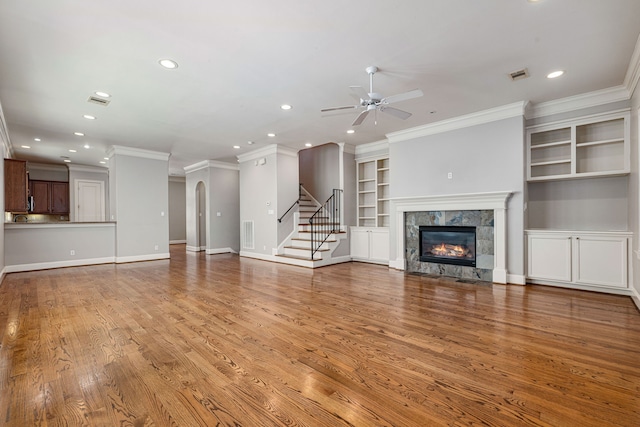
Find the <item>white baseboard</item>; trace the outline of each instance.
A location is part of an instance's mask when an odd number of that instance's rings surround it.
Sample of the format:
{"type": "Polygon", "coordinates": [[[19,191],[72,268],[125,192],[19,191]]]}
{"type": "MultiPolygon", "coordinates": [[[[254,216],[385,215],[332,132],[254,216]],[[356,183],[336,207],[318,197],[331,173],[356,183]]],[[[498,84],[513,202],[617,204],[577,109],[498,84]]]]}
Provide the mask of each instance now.
{"type": "Polygon", "coordinates": [[[219,254],[228,253],[238,253],[232,249],[233,248],[221,248],[207,249],[206,252],[207,255],[219,254]]]}
{"type": "Polygon", "coordinates": [[[186,244],[187,241],[185,240],[170,240],[169,243],[170,245],[177,244],[186,244]]]}
{"type": "Polygon", "coordinates": [[[197,246],[191,246],[187,245],[186,247],[186,251],[191,252],[198,252],[202,250],[197,246]]]}
{"type": "Polygon", "coordinates": [[[638,309],[639,311],[640,309],[640,292],[637,291],[632,285],[631,287],[632,294],[631,297],[632,299],[638,309]]]}
{"type": "Polygon", "coordinates": [[[170,258],[170,253],[163,253],[161,254],[154,254],[142,255],[122,257],[116,257],[115,262],[118,263],[124,263],[144,261],[161,260],[170,258]]]}
{"type": "Polygon", "coordinates": [[[0,285],[4,279],[4,278],[6,274],[6,267],[3,267],[2,271],[0,271],[0,285]]]}
{"type": "Polygon", "coordinates": [[[240,251],[239,255],[242,257],[252,258],[262,260],[268,261],[277,262],[277,261],[276,257],[272,255],[256,253],[252,252],[240,251]]]}
{"type": "Polygon", "coordinates": [[[72,267],[92,265],[114,263],[115,261],[115,257],[105,257],[101,258],[97,258],[73,260],[48,262],[15,265],[5,266],[2,273],[4,278],[4,273],[8,273],[30,271],[49,269],[68,267],[72,267]]]}
{"type": "Polygon", "coordinates": [[[395,260],[390,260],[388,264],[390,268],[393,268],[399,270],[405,270],[405,261],[403,258],[399,258],[395,260]]]}
{"type": "Polygon", "coordinates": [[[526,277],[523,275],[507,274],[507,283],[510,284],[522,285],[526,285],[526,277]]]}

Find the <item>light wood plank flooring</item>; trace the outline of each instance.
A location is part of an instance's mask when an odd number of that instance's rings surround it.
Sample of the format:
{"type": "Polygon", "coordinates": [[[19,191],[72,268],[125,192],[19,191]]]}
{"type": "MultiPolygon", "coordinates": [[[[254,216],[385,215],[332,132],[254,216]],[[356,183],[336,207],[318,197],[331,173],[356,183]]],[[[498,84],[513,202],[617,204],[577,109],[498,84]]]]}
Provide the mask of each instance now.
{"type": "Polygon", "coordinates": [[[436,426],[440,425],[541,426],[640,426],[640,315],[630,298],[540,286],[506,286],[428,278],[361,263],[349,263],[313,270],[226,255],[187,254],[183,244],[171,247],[171,260],[7,274],[0,288],[0,425],[174,426],[436,426]]]}

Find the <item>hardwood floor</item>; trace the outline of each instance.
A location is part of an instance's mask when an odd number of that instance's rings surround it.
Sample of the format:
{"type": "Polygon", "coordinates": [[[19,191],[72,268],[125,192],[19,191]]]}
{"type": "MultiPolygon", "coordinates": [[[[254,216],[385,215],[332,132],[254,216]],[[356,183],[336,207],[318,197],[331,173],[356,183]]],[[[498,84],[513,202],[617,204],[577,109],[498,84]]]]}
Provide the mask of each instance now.
{"type": "Polygon", "coordinates": [[[0,287],[0,424],[11,426],[51,425],[302,426],[432,426],[441,425],[640,426],[640,314],[629,298],[539,286],[509,286],[468,283],[405,274],[382,266],[349,263],[313,270],[226,255],[186,254],[182,244],[171,247],[171,260],[8,274],[0,287]]]}

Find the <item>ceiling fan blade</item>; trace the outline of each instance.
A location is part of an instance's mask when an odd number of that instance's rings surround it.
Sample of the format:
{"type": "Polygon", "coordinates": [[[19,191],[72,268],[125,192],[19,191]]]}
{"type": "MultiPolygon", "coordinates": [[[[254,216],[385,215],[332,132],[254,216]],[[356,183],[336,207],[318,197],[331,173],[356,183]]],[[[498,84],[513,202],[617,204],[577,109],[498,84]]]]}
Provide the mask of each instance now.
{"type": "Polygon", "coordinates": [[[352,126],[356,126],[361,124],[365,119],[369,113],[371,111],[369,110],[363,110],[365,111],[361,112],[352,124],[352,126]]]}
{"type": "Polygon", "coordinates": [[[354,105],[353,106],[349,106],[333,107],[322,109],[321,108],[321,112],[326,112],[339,110],[352,109],[358,108],[360,106],[354,105]]]}
{"type": "Polygon", "coordinates": [[[369,95],[367,91],[363,88],[359,86],[350,86],[350,88],[361,100],[365,100],[369,99],[369,95]]]}
{"type": "Polygon", "coordinates": [[[405,120],[411,116],[412,114],[408,112],[391,107],[383,106],[379,108],[381,112],[389,114],[399,118],[405,120]]]}
{"type": "Polygon", "coordinates": [[[420,97],[424,95],[420,89],[416,89],[411,91],[395,95],[390,96],[382,99],[380,102],[384,104],[389,104],[393,103],[407,100],[420,97]]]}

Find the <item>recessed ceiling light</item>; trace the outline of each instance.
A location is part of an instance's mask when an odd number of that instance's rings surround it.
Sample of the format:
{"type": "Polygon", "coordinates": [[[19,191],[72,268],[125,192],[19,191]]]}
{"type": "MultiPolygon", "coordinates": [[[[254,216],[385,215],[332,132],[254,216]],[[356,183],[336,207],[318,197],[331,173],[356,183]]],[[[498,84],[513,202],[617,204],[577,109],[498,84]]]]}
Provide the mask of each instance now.
{"type": "Polygon", "coordinates": [[[559,77],[563,75],[564,73],[564,71],[560,70],[556,71],[554,71],[548,74],[547,77],[547,78],[551,79],[559,77]]]}
{"type": "Polygon", "coordinates": [[[69,149],[68,151],[72,153],[76,153],[78,151],[74,149],[69,149]]]}
{"type": "Polygon", "coordinates": [[[352,134],[355,133],[355,130],[351,129],[347,131],[348,134],[352,134]]]}
{"type": "Polygon", "coordinates": [[[22,145],[21,148],[30,149],[31,147],[27,145],[22,145]]]}
{"type": "Polygon", "coordinates": [[[160,61],[159,59],[159,64],[164,67],[168,69],[174,69],[178,67],[178,63],[170,59],[161,59],[160,61]]]}
{"type": "Polygon", "coordinates": [[[39,138],[34,138],[34,141],[39,142],[42,140],[39,138]]]}
{"type": "Polygon", "coordinates": [[[240,146],[238,145],[234,145],[233,148],[236,149],[240,149],[240,146]]]}
{"type": "Polygon", "coordinates": [[[248,146],[249,145],[253,145],[254,143],[254,141],[247,141],[248,146]]]}
{"type": "Polygon", "coordinates": [[[97,117],[90,115],[87,114],[83,115],[84,118],[90,120],[95,120],[96,118],[97,117]]]}
{"type": "Polygon", "coordinates": [[[108,157],[104,157],[104,160],[109,160],[109,158],[108,157]]]}
{"type": "Polygon", "coordinates": [[[67,163],[70,163],[72,161],[68,159],[64,159],[63,161],[67,163]]]}
{"type": "Polygon", "coordinates": [[[305,143],[305,146],[308,147],[312,147],[313,144],[311,143],[305,143]]]}
{"type": "Polygon", "coordinates": [[[291,110],[292,108],[292,106],[288,104],[284,104],[279,107],[283,110],[291,110]]]}
{"type": "Polygon", "coordinates": [[[85,144],[83,147],[86,149],[89,149],[90,147],[90,145],[89,144],[85,144]]]}
{"type": "Polygon", "coordinates": [[[85,134],[81,132],[74,132],[74,135],[79,136],[84,136],[85,134]]]}
{"type": "Polygon", "coordinates": [[[98,163],[102,164],[106,164],[106,162],[105,161],[101,161],[98,163]]]}
{"type": "Polygon", "coordinates": [[[105,92],[99,91],[95,91],[97,92],[93,92],[97,95],[101,97],[109,98],[111,95],[105,92]]]}
{"type": "Polygon", "coordinates": [[[274,133],[268,133],[267,136],[270,137],[274,137],[277,135],[274,133]]]}

